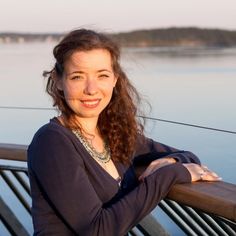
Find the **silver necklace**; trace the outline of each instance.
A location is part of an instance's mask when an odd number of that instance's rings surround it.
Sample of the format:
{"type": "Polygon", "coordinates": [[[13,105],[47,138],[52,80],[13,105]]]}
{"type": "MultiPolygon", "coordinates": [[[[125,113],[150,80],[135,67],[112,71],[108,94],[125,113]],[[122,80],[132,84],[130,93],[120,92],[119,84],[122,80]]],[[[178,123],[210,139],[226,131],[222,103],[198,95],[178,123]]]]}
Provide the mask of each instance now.
{"type": "Polygon", "coordinates": [[[109,162],[111,158],[110,152],[110,148],[108,147],[107,143],[104,143],[104,151],[102,152],[97,152],[96,150],[88,141],[81,133],[79,130],[72,130],[72,131],[80,141],[86,149],[91,156],[96,160],[102,163],[103,164],[105,164],[109,162]]]}

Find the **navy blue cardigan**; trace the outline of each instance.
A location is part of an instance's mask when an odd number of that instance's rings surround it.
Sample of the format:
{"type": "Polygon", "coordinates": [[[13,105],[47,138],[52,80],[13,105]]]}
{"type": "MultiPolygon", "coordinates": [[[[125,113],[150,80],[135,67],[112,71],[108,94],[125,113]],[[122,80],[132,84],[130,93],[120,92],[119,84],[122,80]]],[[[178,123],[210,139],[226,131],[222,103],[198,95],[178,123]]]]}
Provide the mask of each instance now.
{"type": "Polygon", "coordinates": [[[177,183],[191,182],[191,177],[188,171],[181,163],[186,162],[200,163],[198,158],[190,152],[180,151],[171,147],[155,142],[152,139],[138,140],[136,153],[133,160],[133,165],[126,166],[121,163],[114,163],[122,179],[122,183],[120,187],[116,180],[107,173],[89,154],[74,134],[68,129],[63,127],[55,117],[50,122],[39,129],[35,135],[28,149],[28,165],[32,199],[32,213],[34,228],[34,235],[61,235],[65,236],[73,235],[92,236],[96,235],[109,236],[120,236],[125,234],[156,207],[160,200],[164,198],[172,186],[177,183]],[[153,160],[164,156],[173,157],[179,162],[161,168],[149,176],[142,182],[138,182],[136,175],[135,177],[134,167],[143,164],[147,164],[153,160]]]}

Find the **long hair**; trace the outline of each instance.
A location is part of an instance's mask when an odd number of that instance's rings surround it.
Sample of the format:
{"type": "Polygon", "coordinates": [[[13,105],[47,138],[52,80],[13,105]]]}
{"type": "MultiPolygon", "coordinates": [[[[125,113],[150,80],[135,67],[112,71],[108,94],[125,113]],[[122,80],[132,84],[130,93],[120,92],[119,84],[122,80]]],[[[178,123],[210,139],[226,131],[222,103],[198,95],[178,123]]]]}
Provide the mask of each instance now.
{"type": "Polygon", "coordinates": [[[76,51],[87,51],[95,49],[105,49],[111,54],[112,68],[117,79],[117,82],[112,95],[111,101],[99,116],[98,123],[98,128],[104,140],[108,142],[111,152],[112,161],[119,161],[123,163],[128,164],[135,150],[137,136],[143,133],[143,126],[139,120],[137,120],[137,107],[141,101],[140,96],[135,88],[133,87],[120,65],[120,50],[117,44],[110,39],[107,35],[90,30],[84,29],[79,29],[71,32],[64,37],[54,49],[53,52],[56,62],[54,68],[50,71],[45,71],[44,76],[48,78],[46,90],[53,99],[53,106],[57,107],[65,119],[64,122],[66,127],[73,129],[80,128],[78,123],[75,122],[75,114],[67,104],[63,92],[57,88],[58,81],[62,78],[64,70],[64,65],[67,59],[76,51]]]}

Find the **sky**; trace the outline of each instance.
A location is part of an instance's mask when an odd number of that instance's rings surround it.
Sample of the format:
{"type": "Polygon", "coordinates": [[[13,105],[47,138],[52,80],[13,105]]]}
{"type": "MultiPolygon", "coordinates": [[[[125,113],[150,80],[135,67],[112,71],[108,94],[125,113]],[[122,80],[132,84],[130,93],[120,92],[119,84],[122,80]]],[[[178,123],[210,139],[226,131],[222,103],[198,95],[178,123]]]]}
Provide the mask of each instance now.
{"type": "Polygon", "coordinates": [[[76,28],[83,27],[110,32],[121,32],[140,29],[165,28],[168,27],[187,27],[192,26],[206,28],[218,28],[223,29],[236,30],[236,0],[115,0],[36,0],[0,0],[0,32],[20,32],[33,33],[50,32],[61,33],[69,31],[76,28]]]}

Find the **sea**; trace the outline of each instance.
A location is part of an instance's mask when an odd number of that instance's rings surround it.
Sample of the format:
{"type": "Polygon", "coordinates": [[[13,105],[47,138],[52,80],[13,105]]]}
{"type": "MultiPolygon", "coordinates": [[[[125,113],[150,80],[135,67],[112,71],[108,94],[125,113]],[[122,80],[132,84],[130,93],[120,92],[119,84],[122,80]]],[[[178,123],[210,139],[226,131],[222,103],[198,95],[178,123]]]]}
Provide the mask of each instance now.
{"type": "MultiPolygon", "coordinates": [[[[224,181],[236,184],[236,155],[233,150],[236,143],[236,48],[196,47],[180,47],[127,48],[122,48],[121,64],[133,85],[137,88],[143,99],[140,109],[148,119],[146,119],[145,134],[157,141],[179,149],[192,151],[201,159],[202,163],[222,177],[224,181]],[[198,127],[206,127],[207,129],[198,127]]],[[[52,54],[55,42],[0,44],[0,143],[21,144],[28,145],[38,128],[49,121],[49,119],[57,115],[57,111],[53,110],[51,98],[45,92],[46,80],[42,77],[43,70],[50,70],[55,63],[52,54]]],[[[14,199],[0,178],[0,195],[20,216],[22,222],[27,225],[27,230],[32,234],[32,223],[30,218],[26,216],[24,210],[17,206],[14,199]]],[[[172,235],[184,235],[160,209],[156,208],[152,213],[172,235]]],[[[0,221],[0,235],[7,235],[0,221]]]]}

